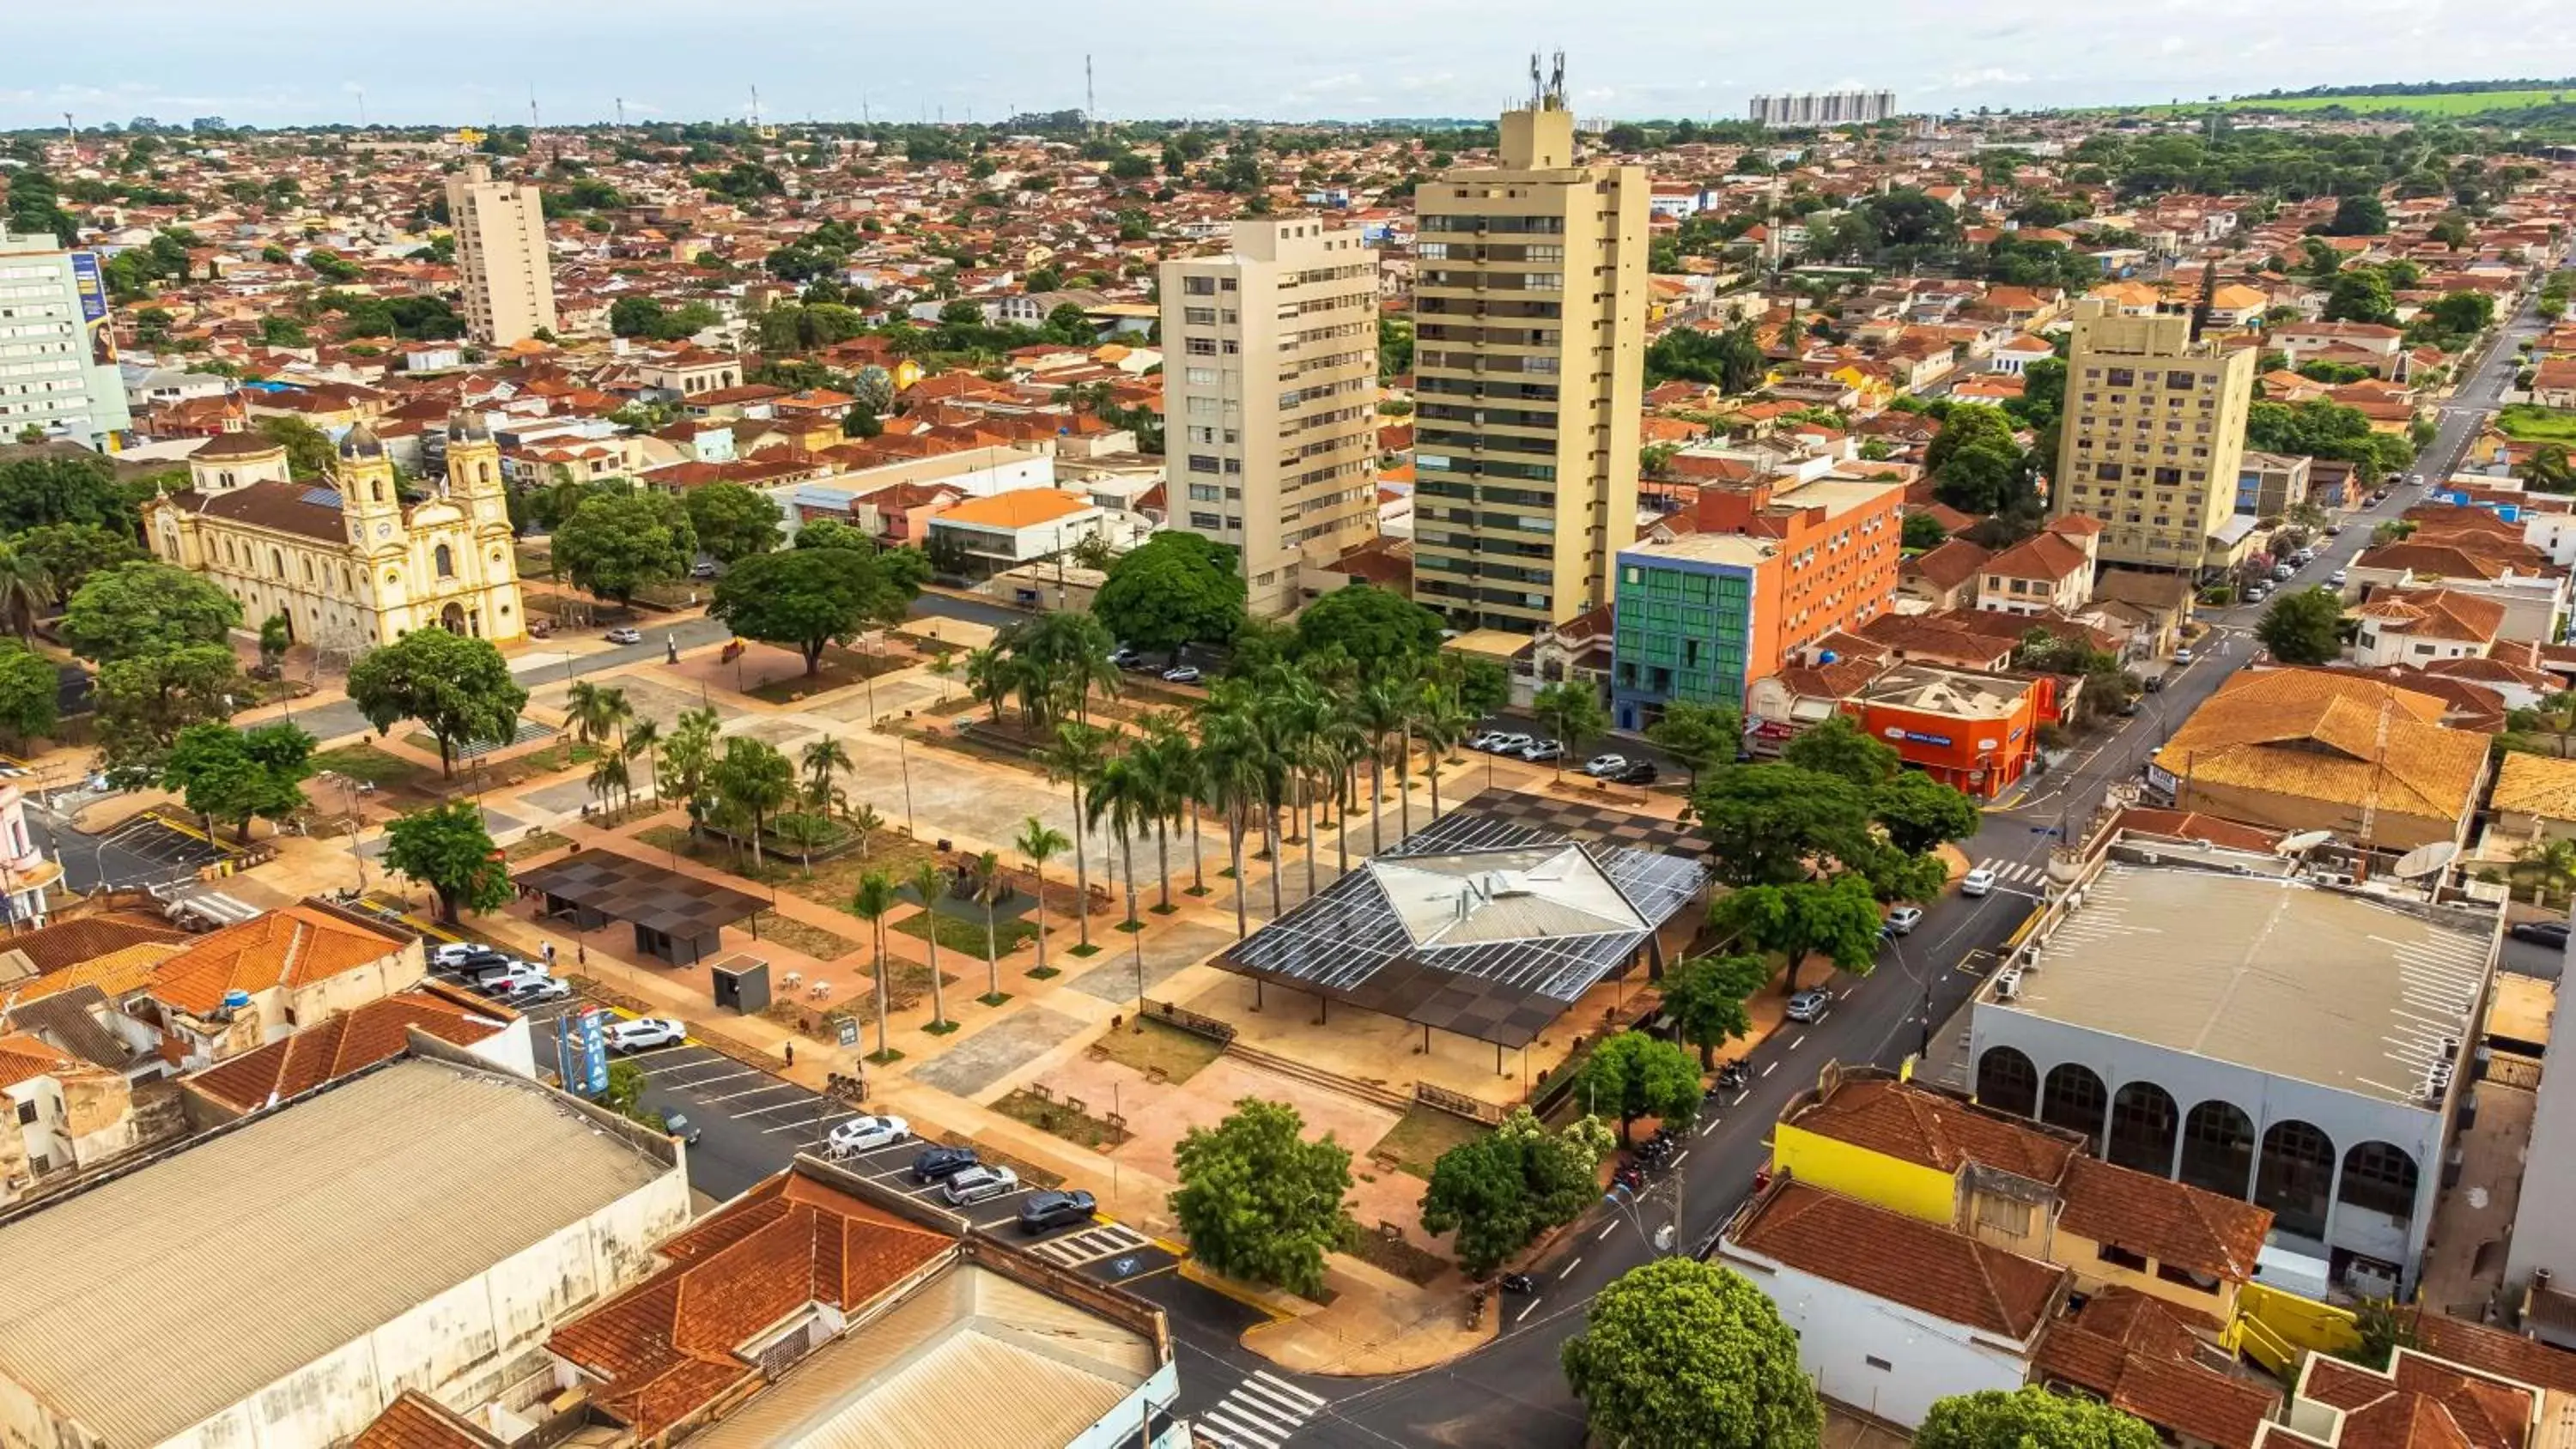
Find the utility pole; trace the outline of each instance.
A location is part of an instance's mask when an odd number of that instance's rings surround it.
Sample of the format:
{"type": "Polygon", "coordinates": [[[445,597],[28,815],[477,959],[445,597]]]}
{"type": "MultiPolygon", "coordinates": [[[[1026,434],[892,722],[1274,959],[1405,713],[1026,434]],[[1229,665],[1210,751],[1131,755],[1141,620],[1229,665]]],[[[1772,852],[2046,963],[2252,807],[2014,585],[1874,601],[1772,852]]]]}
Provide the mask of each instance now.
{"type": "Polygon", "coordinates": [[[357,87],[355,91],[359,120],[360,129],[364,130],[367,126],[367,120],[365,94],[363,87],[357,87]]]}
{"type": "Polygon", "coordinates": [[[1085,53],[1085,78],[1086,90],[1085,119],[1087,132],[1097,130],[1096,92],[1094,87],[1093,64],[1092,55],[1085,53]]]}
{"type": "Polygon", "coordinates": [[[615,102],[618,127],[622,130],[626,125],[625,107],[622,96],[616,98],[615,102]]]}

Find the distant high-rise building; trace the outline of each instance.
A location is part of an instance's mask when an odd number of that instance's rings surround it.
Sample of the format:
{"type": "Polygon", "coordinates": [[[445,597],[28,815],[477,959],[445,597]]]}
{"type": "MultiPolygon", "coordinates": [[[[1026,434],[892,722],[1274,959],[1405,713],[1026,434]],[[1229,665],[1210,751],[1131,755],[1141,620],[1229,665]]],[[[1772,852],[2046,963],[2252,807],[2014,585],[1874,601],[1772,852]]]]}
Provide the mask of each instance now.
{"type": "Polygon", "coordinates": [[[2242,554],[2253,519],[2236,522],[2235,505],[2257,354],[2254,347],[2193,340],[2191,318],[2176,314],[2125,316],[2109,300],[2089,299],[2077,303],[2066,382],[2061,436],[2052,492],[2053,514],[2083,513],[2102,524],[2098,558],[2106,564],[2185,572],[2226,567],[2242,554]]]}
{"type": "Polygon", "coordinates": [[[540,193],[535,185],[493,180],[487,165],[477,158],[448,179],[446,189],[452,231],[456,240],[470,333],[475,340],[500,347],[530,338],[539,329],[556,330],[557,315],[540,193]]]}
{"type": "Polygon", "coordinates": [[[1891,90],[1855,90],[1755,96],[1750,103],[1749,116],[1757,124],[1782,127],[1812,127],[1863,124],[1886,120],[1897,114],[1895,93],[1891,90]]]}
{"type": "Polygon", "coordinates": [[[1310,218],[1236,220],[1230,252],[1164,262],[1160,279],[1170,519],[1177,525],[1238,550],[1252,613],[1272,617],[1297,607],[1302,563],[1328,563],[1376,532],[1377,261],[1359,230],[1310,218]]]}
{"type": "Polygon", "coordinates": [[[52,235],[13,235],[0,225],[0,443],[14,442],[31,427],[49,439],[68,440],[100,452],[120,448],[132,423],[109,322],[109,303],[101,259],[92,251],[61,248],[52,235]]]}
{"type": "Polygon", "coordinates": [[[1462,624],[1527,632],[1566,621],[1611,600],[1615,555],[1635,537],[1649,211],[1647,174],[1641,166],[1576,162],[1574,122],[1559,85],[1549,85],[1527,107],[1501,116],[1498,167],[1453,170],[1417,192],[1415,593],[1462,624]]]}

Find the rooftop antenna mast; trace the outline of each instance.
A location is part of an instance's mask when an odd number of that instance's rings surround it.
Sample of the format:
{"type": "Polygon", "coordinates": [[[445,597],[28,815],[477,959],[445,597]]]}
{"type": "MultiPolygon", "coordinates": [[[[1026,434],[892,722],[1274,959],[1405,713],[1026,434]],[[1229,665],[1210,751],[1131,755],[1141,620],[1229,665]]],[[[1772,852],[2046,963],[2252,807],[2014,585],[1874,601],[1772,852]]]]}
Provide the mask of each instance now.
{"type": "Polygon", "coordinates": [[[367,125],[366,103],[364,90],[362,86],[355,88],[355,92],[358,112],[360,129],[365,129],[367,125]]]}
{"type": "Polygon", "coordinates": [[[65,122],[67,141],[76,145],[77,139],[77,131],[72,113],[66,112],[62,114],[65,122]]]}
{"type": "Polygon", "coordinates": [[[1097,111],[1092,56],[1086,52],[1085,61],[1086,103],[1085,108],[1086,131],[1097,128],[1097,111]]]}
{"type": "Polygon", "coordinates": [[[626,119],[624,103],[622,96],[615,99],[615,103],[618,127],[622,130],[626,124],[626,119]]]}

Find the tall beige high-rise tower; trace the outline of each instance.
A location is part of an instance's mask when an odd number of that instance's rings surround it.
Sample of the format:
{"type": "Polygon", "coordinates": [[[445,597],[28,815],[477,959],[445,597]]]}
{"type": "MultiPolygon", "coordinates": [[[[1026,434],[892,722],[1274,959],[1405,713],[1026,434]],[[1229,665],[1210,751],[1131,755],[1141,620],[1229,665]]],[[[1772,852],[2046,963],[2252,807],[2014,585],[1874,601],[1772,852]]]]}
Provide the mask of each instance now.
{"type": "Polygon", "coordinates": [[[1416,305],[1416,598],[1466,624],[1527,632],[1572,618],[1613,598],[1615,555],[1635,538],[1648,236],[1648,182],[1643,167],[1576,163],[1573,118],[1556,83],[1500,120],[1500,166],[1457,170],[1419,188],[1416,305]]]}
{"type": "Polygon", "coordinates": [[[541,327],[552,333],[558,324],[540,193],[535,185],[493,180],[487,165],[477,158],[447,180],[446,195],[462,273],[464,299],[470,334],[477,341],[503,347],[529,338],[541,327]]]}
{"type": "Polygon", "coordinates": [[[2098,556],[2106,564],[2184,572],[2227,567],[2241,551],[2248,530],[2232,527],[2257,353],[2252,347],[2192,340],[2188,315],[2123,316],[2111,302],[2089,298],[2077,304],[2065,390],[2063,421],[2051,506],[2053,514],[2083,513],[2103,525],[2098,556]]]}
{"type": "Polygon", "coordinates": [[[1253,615],[1274,617],[1298,606],[1301,564],[1327,563],[1376,532],[1374,400],[1377,388],[1377,265],[1359,230],[1308,217],[1238,219],[1227,253],[1167,261],[1160,271],[1169,510],[1172,523],[1238,550],[1253,615]]]}

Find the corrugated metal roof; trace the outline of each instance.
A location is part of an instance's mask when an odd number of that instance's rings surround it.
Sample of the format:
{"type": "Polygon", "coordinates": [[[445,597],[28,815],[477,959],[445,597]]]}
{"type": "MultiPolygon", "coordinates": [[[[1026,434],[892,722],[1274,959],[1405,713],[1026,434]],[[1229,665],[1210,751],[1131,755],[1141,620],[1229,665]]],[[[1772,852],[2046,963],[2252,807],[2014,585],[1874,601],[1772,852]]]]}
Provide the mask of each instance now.
{"type": "Polygon", "coordinates": [[[539,1085],[423,1060],[404,1060],[0,1227],[0,1372],[110,1444],[153,1444],[178,1434],[674,1170],[603,1131],[539,1085]]]}
{"type": "Polygon", "coordinates": [[[1098,1316],[978,1266],[960,1264],[891,1311],[811,1355],[738,1411],[690,1440],[694,1449],[945,1449],[964,1441],[986,1449],[1060,1449],[1105,1416],[1155,1372],[1154,1351],[1147,1339],[1098,1316]]]}

